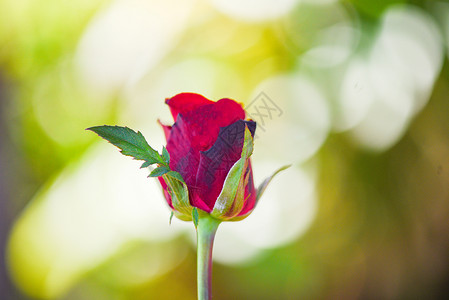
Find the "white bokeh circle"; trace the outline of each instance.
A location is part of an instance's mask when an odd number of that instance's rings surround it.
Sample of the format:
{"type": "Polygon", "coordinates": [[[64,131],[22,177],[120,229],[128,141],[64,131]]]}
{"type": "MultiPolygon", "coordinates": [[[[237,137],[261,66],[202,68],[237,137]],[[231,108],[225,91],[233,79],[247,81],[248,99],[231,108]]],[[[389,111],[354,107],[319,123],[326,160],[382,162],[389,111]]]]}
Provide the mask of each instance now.
{"type": "Polygon", "coordinates": [[[262,21],[271,20],[282,16],[286,14],[296,5],[301,1],[299,0],[279,0],[275,1],[271,0],[249,0],[245,1],[233,0],[211,0],[212,5],[221,12],[233,18],[245,21],[262,21]]]}
{"type": "Polygon", "coordinates": [[[265,157],[277,160],[284,164],[303,162],[313,156],[323,143],[328,135],[330,124],[330,114],[328,104],[318,85],[303,76],[296,73],[282,74],[270,77],[258,85],[252,94],[251,100],[245,108],[248,116],[258,123],[255,143],[258,150],[253,153],[254,157],[261,160],[265,157]],[[278,109],[270,114],[266,109],[274,109],[278,109]]]}

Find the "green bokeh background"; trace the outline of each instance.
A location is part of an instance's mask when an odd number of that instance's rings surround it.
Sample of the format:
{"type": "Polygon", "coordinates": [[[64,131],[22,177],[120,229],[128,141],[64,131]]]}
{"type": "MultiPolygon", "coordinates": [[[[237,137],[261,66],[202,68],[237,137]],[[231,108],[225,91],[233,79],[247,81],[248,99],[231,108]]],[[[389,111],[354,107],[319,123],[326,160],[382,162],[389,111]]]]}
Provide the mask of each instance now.
{"type": "MultiPolygon", "coordinates": [[[[350,0],[329,4],[297,4],[281,17],[256,22],[230,16],[216,10],[211,3],[205,0],[195,2],[194,11],[158,64],[147,70],[141,85],[150,84],[173,63],[195,58],[211,60],[213,68],[223,68],[221,81],[212,94],[235,98],[248,105],[256,85],[273,75],[297,70],[300,58],[315,45],[319,30],[341,19],[341,10],[359,26],[361,36],[347,60],[364,54],[376,38],[383,14],[395,5],[411,6],[426,14],[436,25],[441,35],[439,45],[443,58],[426,105],[410,122],[392,146],[374,150],[357,142],[349,131],[330,130],[325,141],[312,156],[293,167],[316,166],[317,213],[308,230],[285,245],[264,249],[259,260],[233,265],[214,264],[213,287],[214,299],[443,299],[449,291],[449,98],[448,42],[443,35],[449,27],[449,10],[441,11],[437,7],[447,7],[445,1],[386,1],[350,0]],[[229,67],[239,74],[238,83],[226,75],[229,67]],[[235,28],[230,36],[224,37],[229,27],[235,28]]],[[[77,167],[82,156],[98,141],[94,135],[85,133],[84,128],[100,124],[135,123],[132,112],[139,110],[139,102],[126,102],[126,86],[116,85],[97,93],[88,88],[78,75],[76,56],[79,43],[95,16],[109,7],[111,1],[0,0],[0,243],[2,258],[0,265],[0,299],[118,299],[196,299],[195,249],[184,235],[165,242],[163,247],[183,248],[180,260],[172,269],[139,281],[121,276],[129,270],[139,269],[165,248],[142,240],[130,240],[106,260],[85,269],[67,282],[55,280],[52,290],[45,285],[47,275],[35,256],[33,245],[24,237],[12,238],[17,227],[32,213],[37,193],[49,187],[67,166],[77,167]]],[[[331,108],[335,105],[331,91],[341,82],[337,72],[344,64],[333,69],[321,69],[309,64],[304,72],[323,81],[321,87],[331,108]]],[[[144,109],[155,107],[155,112],[148,112],[148,118],[154,123],[164,100],[150,98],[144,109]]],[[[28,230],[35,243],[46,243],[39,233],[28,230]]],[[[188,80],[195,83],[197,70],[192,70],[188,80]]],[[[172,11],[168,8],[161,18],[170,19],[172,11]]],[[[290,194],[302,193],[292,185],[290,194]]],[[[48,253],[56,253],[58,249],[48,249],[48,253]]]]}

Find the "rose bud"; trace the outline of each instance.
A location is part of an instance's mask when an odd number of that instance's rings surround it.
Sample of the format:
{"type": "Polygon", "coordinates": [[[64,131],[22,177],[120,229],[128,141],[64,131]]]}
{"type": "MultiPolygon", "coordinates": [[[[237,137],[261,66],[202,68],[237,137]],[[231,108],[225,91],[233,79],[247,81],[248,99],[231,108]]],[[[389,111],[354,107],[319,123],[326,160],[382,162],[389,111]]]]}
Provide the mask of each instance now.
{"type": "Polygon", "coordinates": [[[157,177],[161,183],[165,197],[172,210],[172,214],[183,220],[193,220],[197,230],[198,251],[197,258],[198,299],[211,300],[211,288],[212,248],[216,231],[221,221],[235,221],[243,219],[251,213],[271,179],[279,172],[289,166],[282,167],[271,176],[263,181],[256,191],[254,185],[250,159],[253,149],[253,139],[257,123],[251,120],[245,120],[245,112],[240,104],[230,99],[222,99],[216,102],[211,101],[198,94],[182,93],[166,100],[175,122],[172,126],[162,125],[167,141],[167,146],[162,148],[162,153],[158,152],[149,145],[141,132],[126,127],[105,125],[88,128],[120,149],[122,154],[144,162],[141,167],[157,166],[150,172],[149,177],[157,177]]]}
{"type": "Polygon", "coordinates": [[[167,141],[166,149],[170,155],[170,169],[179,173],[184,181],[185,185],[180,183],[166,175],[159,177],[167,201],[177,217],[184,220],[192,220],[191,212],[193,207],[201,210],[220,220],[230,221],[243,219],[250,214],[256,204],[257,192],[254,186],[250,157],[253,149],[253,139],[256,126],[256,122],[249,120],[245,120],[245,112],[240,104],[230,99],[222,99],[216,102],[211,101],[198,94],[190,93],[182,93],[166,100],[174,119],[175,123],[171,126],[162,125],[167,141]]]}

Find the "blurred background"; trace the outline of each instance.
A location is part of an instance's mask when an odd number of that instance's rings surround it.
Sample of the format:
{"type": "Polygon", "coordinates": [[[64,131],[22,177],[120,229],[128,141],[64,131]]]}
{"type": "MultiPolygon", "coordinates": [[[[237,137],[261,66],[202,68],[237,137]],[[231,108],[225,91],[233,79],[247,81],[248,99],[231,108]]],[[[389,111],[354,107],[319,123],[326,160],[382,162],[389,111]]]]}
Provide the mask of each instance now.
{"type": "Polygon", "coordinates": [[[84,128],[107,124],[126,125],[142,131],[152,145],[160,150],[165,141],[156,121],[173,122],[163,100],[180,92],[198,92],[211,99],[232,98],[243,103],[248,113],[258,124],[253,161],[256,185],[282,164],[290,163],[294,166],[275,178],[254,213],[244,221],[224,224],[218,230],[214,252],[213,299],[443,299],[449,292],[449,2],[416,0],[246,0],[71,0],[0,0],[0,269],[0,299],[124,300],[131,299],[196,299],[195,237],[193,225],[176,220],[169,226],[170,213],[155,180],[146,178],[148,170],[139,169],[140,163],[120,155],[118,151],[84,128]]]}

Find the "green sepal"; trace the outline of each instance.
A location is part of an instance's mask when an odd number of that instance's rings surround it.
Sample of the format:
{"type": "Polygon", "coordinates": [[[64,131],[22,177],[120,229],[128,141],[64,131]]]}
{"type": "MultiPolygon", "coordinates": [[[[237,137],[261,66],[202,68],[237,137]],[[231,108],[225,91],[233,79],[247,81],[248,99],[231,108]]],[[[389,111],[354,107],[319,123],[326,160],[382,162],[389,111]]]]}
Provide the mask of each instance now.
{"type": "Polygon", "coordinates": [[[189,204],[189,197],[188,190],[187,186],[179,173],[174,171],[170,171],[162,175],[163,179],[167,185],[168,191],[171,197],[173,207],[175,216],[182,220],[188,221],[192,220],[192,211],[193,207],[189,204]]]}
{"type": "Polygon", "coordinates": [[[179,212],[175,210],[173,210],[174,216],[180,220],[185,221],[192,221],[192,216],[191,214],[189,215],[184,214],[179,212]]]}
{"type": "Polygon", "coordinates": [[[171,211],[169,219],[169,224],[170,226],[174,215],[174,213],[175,212],[171,211]]]}
{"type": "Polygon", "coordinates": [[[158,177],[163,175],[171,171],[170,170],[170,169],[164,166],[159,166],[150,173],[148,177],[158,177]]]}
{"type": "Polygon", "coordinates": [[[195,228],[197,228],[198,227],[199,217],[198,209],[195,206],[192,210],[192,217],[195,228]]]}
{"type": "Polygon", "coordinates": [[[244,219],[249,216],[256,206],[262,195],[266,189],[268,185],[274,177],[276,175],[280,172],[290,167],[292,165],[285,165],[276,170],[272,175],[267,178],[261,183],[257,189],[256,196],[256,201],[254,206],[252,210],[243,215],[232,218],[230,221],[239,221],[244,219]]]}
{"type": "Polygon", "coordinates": [[[212,217],[223,220],[227,220],[231,219],[239,214],[243,207],[245,202],[244,195],[246,186],[248,182],[250,173],[247,171],[249,160],[248,160],[252,153],[253,149],[253,138],[247,126],[246,125],[241,157],[231,168],[227,175],[221,191],[216,201],[213,209],[211,213],[212,217]]]}
{"type": "Polygon", "coordinates": [[[260,198],[266,189],[266,188],[273,178],[280,172],[287,169],[292,165],[290,164],[291,165],[286,165],[281,167],[275,171],[272,175],[267,178],[261,183],[257,189],[256,200],[256,204],[257,204],[260,198]]]}

